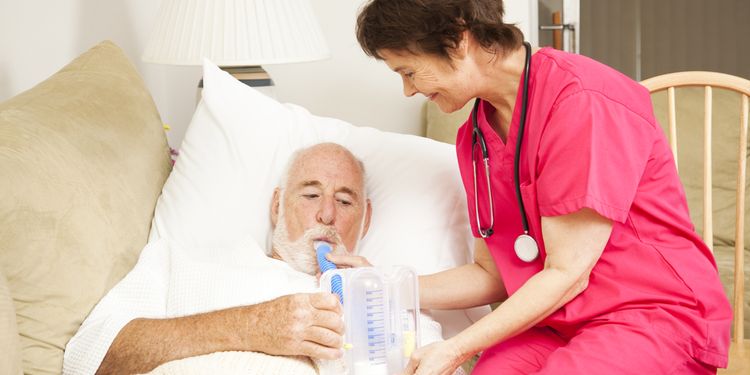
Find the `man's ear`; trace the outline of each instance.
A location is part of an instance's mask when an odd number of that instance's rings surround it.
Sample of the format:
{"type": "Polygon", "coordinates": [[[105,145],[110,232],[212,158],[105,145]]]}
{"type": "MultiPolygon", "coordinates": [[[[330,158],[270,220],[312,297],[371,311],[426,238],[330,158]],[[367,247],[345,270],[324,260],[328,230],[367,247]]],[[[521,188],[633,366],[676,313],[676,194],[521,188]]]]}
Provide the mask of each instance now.
{"type": "Polygon", "coordinates": [[[277,187],[274,190],[273,196],[272,198],[270,211],[271,217],[272,227],[276,227],[278,219],[280,206],[281,194],[281,189],[277,187]]]}
{"type": "Polygon", "coordinates": [[[365,221],[360,239],[365,237],[369,229],[370,222],[372,210],[371,203],[370,199],[367,199],[366,204],[366,211],[364,219],[365,221]]]}

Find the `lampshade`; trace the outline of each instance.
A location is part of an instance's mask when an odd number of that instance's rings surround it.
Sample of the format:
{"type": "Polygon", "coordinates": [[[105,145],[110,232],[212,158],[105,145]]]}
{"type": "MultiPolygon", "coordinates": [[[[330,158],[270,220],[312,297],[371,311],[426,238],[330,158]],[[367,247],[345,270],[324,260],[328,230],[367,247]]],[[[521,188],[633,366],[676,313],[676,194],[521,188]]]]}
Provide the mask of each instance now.
{"type": "Polygon", "coordinates": [[[147,62],[176,65],[201,65],[205,57],[221,67],[250,66],[320,60],[328,57],[329,53],[319,25],[316,20],[309,0],[163,0],[153,32],[142,57],[143,61],[147,62]]]}

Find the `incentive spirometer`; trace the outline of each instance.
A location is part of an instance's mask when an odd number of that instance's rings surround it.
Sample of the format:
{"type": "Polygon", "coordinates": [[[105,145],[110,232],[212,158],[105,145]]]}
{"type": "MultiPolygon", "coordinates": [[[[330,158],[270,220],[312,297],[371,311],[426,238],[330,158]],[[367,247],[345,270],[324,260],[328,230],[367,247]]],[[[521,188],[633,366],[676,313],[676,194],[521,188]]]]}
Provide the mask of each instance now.
{"type": "Polygon", "coordinates": [[[328,243],[319,241],[314,244],[322,274],[319,289],[337,294],[343,306],[345,327],[343,360],[345,367],[344,373],[351,375],[388,375],[401,372],[407,365],[412,352],[419,346],[419,312],[418,279],[414,270],[404,266],[396,266],[385,268],[366,267],[358,268],[336,269],[335,265],[324,257],[332,249],[328,243]]]}

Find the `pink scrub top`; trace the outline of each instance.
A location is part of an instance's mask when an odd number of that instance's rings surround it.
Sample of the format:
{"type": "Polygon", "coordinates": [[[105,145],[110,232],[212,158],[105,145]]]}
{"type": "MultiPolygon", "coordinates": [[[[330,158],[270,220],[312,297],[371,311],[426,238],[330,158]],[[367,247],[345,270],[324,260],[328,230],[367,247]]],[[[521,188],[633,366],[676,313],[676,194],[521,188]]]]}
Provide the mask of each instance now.
{"type": "MultiPolygon", "coordinates": [[[[586,290],[540,323],[569,338],[594,320],[624,319],[648,326],[685,345],[692,357],[708,365],[726,367],[732,315],[730,306],[722,288],[713,256],[695,232],[689,216],[685,195],[666,139],[654,117],[649,94],[645,88],[615,70],[585,57],[544,47],[532,56],[527,120],[520,161],[521,189],[532,235],[540,245],[540,257],[528,264],[515,255],[512,243],[523,231],[513,180],[513,165],[521,102],[521,81],[506,143],[490,126],[486,117],[495,110],[483,100],[478,111],[478,121],[488,147],[494,208],[494,234],[485,240],[509,294],[513,294],[533,275],[542,270],[546,256],[541,229],[541,217],[564,215],[588,208],[613,221],[611,236],[591,274],[586,290]]],[[[472,123],[470,117],[458,131],[456,146],[459,165],[466,192],[472,231],[477,238],[472,160],[472,123]]],[[[476,148],[479,213],[483,227],[489,226],[489,203],[479,147],[476,148]]]]}

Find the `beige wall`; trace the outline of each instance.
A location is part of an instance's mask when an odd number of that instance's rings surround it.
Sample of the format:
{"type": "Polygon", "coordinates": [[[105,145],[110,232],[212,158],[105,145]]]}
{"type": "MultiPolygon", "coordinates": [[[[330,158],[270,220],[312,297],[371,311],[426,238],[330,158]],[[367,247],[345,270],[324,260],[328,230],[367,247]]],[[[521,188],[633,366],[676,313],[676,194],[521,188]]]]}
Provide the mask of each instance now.
{"type": "Polygon", "coordinates": [[[638,80],[670,72],[688,70],[711,70],[750,78],[750,0],[581,0],[581,53],[606,63],[638,80]]]}

